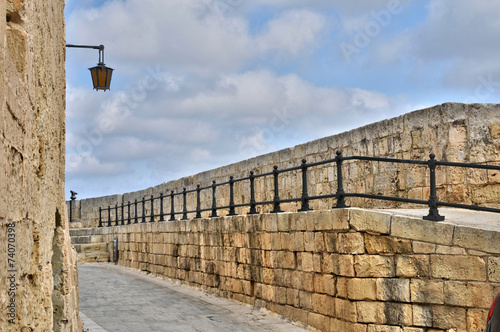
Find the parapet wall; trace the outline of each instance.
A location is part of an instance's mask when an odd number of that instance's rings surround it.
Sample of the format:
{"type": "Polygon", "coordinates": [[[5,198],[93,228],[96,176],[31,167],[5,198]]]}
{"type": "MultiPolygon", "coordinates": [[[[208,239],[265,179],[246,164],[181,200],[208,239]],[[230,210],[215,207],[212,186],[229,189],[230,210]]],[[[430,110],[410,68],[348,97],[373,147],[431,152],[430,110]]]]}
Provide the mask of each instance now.
{"type": "MultiPolygon", "coordinates": [[[[228,181],[231,175],[236,178],[248,176],[250,171],[260,174],[271,171],[275,164],[281,169],[300,165],[302,159],[312,162],[334,158],[336,150],[342,150],[344,156],[354,155],[427,160],[431,151],[435,154],[437,160],[463,162],[498,164],[500,160],[500,104],[468,104],[448,103],[420,110],[353,130],[208,171],[136,192],[74,201],[73,218],[81,218],[85,227],[98,226],[99,207],[113,206],[162,193],[166,195],[172,190],[179,193],[183,188],[194,189],[198,183],[207,187],[214,180],[218,183],[228,181]]],[[[343,166],[345,191],[403,197],[424,200],[429,199],[428,169],[424,167],[398,164],[356,161],[346,161],[343,166]]],[[[500,174],[496,171],[468,170],[449,167],[437,168],[438,199],[442,201],[499,207],[500,174]]],[[[310,196],[336,192],[336,170],[332,164],[309,168],[308,172],[310,196]]],[[[301,197],[301,178],[298,172],[281,173],[279,181],[281,199],[301,197]]],[[[401,203],[354,198],[346,200],[350,206],[370,208],[408,207],[401,203]]],[[[257,201],[273,200],[273,178],[267,177],[255,180],[257,201]]],[[[235,204],[250,202],[250,189],[246,182],[235,183],[235,204]]],[[[217,206],[226,206],[229,202],[229,188],[225,186],[217,189],[217,206]]],[[[335,205],[335,199],[310,202],[312,209],[328,209],[335,205]]],[[[207,190],[201,194],[201,208],[209,208],[212,203],[211,192],[207,190]]],[[[188,195],[188,210],[196,210],[195,192],[188,195]]],[[[298,203],[281,204],[284,211],[298,211],[298,203]]],[[[182,211],[182,199],[175,199],[175,211],[182,211]]],[[[272,206],[258,206],[259,212],[269,212],[272,206]]],[[[248,208],[237,208],[235,213],[242,214],[248,213],[248,208]]],[[[169,198],[165,198],[166,211],[170,207],[169,198]]],[[[155,205],[155,214],[159,214],[159,204],[155,205]]],[[[139,203],[138,214],[142,216],[142,207],[139,203]]],[[[149,203],[144,214],[149,215],[149,203]]],[[[225,215],[228,211],[220,211],[219,215],[225,215]]],[[[207,217],[209,213],[205,212],[202,216],[207,217]]]]}
{"type": "Polygon", "coordinates": [[[180,280],[208,291],[273,311],[288,318],[310,325],[320,330],[337,332],[354,331],[364,332],[387,331],[395,332],[458,331],[478,332],[483,331],[489,306],[493,298],[500,290],[500,232],[463,226],[446,222],[434,222],[377,211],[353,208],[307,212],[223,217],[183,221],[159,222],[100,228],[111,248],[114,237],[118,239],[119,259],[118,264],[151,272],[158,275],[180,280]]]}

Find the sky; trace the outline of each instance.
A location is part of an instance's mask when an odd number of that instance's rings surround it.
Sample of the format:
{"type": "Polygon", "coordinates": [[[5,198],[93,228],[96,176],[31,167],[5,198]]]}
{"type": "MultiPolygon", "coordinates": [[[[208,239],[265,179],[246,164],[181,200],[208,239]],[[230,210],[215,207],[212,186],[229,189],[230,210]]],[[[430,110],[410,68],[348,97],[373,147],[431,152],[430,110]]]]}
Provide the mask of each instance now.
{"type": "Polygon", "coordinates": [[[65,0],[66,42],[70,44],[105,45],[105,65],[114,68],[111,91],[93,91],[88,69],[98,62],[98,50],[68,48],[66,55],[67,98],[66,112],[66,192],[77,191],[78,199],[131,192],[327,136],[336,134],[378,121],[446,102],[497,103],[500,98],[500,14],[500,2],[488,0],[418,0],[251,0],[65,0]]]}

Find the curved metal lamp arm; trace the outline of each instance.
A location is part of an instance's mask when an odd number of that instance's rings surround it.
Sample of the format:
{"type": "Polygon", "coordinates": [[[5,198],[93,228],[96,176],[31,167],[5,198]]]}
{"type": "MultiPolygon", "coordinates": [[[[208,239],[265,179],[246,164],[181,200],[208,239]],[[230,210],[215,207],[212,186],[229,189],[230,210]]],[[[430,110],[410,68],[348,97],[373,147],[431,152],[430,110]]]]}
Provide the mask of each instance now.
{"type": "Polygon", "coordinates": [[[104,45],[92,46],[94,45],[82,45],[66,44],[66,47],[73,48],[81,48],[98,49],[99,51],[99,63],[97,64],[104,64],[104,45]]]}

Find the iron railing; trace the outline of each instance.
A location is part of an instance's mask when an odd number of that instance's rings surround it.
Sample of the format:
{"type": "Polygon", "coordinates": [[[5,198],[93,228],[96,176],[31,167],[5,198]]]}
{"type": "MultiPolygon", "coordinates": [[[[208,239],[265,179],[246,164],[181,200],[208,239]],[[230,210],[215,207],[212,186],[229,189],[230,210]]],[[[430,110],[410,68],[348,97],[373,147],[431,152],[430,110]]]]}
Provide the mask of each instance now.
{"type": "Polygon", "coordinates": [[[301,208],[297,211],[310,211],[309,201],[314,200],[333,198],[337,199],[336,204],[333,208],[347,208],[345,197],[355,197],[427,205],[430,212],[422,219],[434,221],[442,221],[446,217],[439,215],[438,206],[442,206],[500,213],[500,209],[496,208],[439,201],[437,196],[435,166],[446,166],[479,169],[500,170],[500,166],[479,164],[437,161],[433,153],[429,154],[430,160],[417,160],[359,156],[342,156],[342,152],[338,150],[335,158],[311,163],[307,163],[304,158],[301,165],[280,170],[276,165],[270,173],[255,174],[252,170],[248,176],[236,179],[232,175],[227,182],[218,183],[214,180],[211,185],[203,187],[198,184],[196,188],[188,190],[184,187],[182,192],[171,191],[168,196],[161,193],[156,198],[153,194],[149,199],[144,197],[138,201],[124,203],[120,205],[110,206],[103,208],[99,207],[99,228],[106,222],[108,226],[112,226],[111,210],[115,210],[114,226],[136,223],[154,222],[157,216],[160,222],[165,221],[165,216],[170,216],[168,220],[176,220],[176,215],[182,215],[181,220],[188,220],[188,214],[195,213],[195,218],[201,218],[201,212],[210,211],[209,217],[217,217],[217,210],[228,209],[228,216],[236,215],[235,208],[244,207],[250,207],[248,214],[258,214],[256,207],[260,205],[273,205],[272,213],[282,212],[280,204],[284,203],[301,202],[301,208]],[[430,195],[428,200],[424,200],[360,193],[345,193],[343,186],[342,163],[349,160],[410,164],[427,166],[429,170],[430,195]],[[337,189],[335,193],[312,196],[308,195],[308,179],[307,172],[309,168],[330,163],[336,164],[337,176],[337,189]],[[301,197],[295,198],[281,199],[279,195],[279,175],[284,172],[301,171],[302,175],[302,192],[301,197]],[[272,175],[274,186],[274,199],[266,201],[255,201],[255,179],[272,175]],[[250,199],[248,203],[234,204],[234,183],[248,181],[250,188],[250,199]],[[224,206],[217,206],[216,201],[217,187],[229,185],[229,204],[224,206]],[[202,209],[200,196],[203,190],[212,190],[212,207],[202,209]],[[196,210],[187,210],[187,197],[188,193],[196,193],[196,210]],[[175,211],[175,197],[182,197],[182,211],[175,211]],[[170,212],[164,212],[164,201],[167,197],[170,201],[170,212]],[[160,204],[159,214],[154,213],[155,201],[160,204]],[[142,205],[142,215],[138,215],[138,204],[142,205]],[[149,206],[151,212],[146,216],[146,202],[149,206]],[[103,220],[103,215],[107,211],[107,220],[103,220]],[[130,213],[133,205],[134,213],[130,213]],[[125,218],[125,207],[127,211],[125,218]]]}

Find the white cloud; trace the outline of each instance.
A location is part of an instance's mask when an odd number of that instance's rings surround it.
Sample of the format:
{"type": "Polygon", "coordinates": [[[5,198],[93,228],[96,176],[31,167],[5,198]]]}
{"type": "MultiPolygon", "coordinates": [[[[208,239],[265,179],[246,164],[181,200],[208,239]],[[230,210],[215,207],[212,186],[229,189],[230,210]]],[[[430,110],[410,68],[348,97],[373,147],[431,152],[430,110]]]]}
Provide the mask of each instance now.
{"type": "Polygon", "coordinates": [[[415,29],[401,33],[390,39],[385,41],[378,50],[378,60],[395,62],[404,57],[413,57],[417,63],[426,63],[428,68],[433,63],[440,62],[444,64],[443,77],[443,82],[447,87],[464,88],[473,88],[478,84],[480,78],[492,74],[499,80],[500,76],[500,65],[498,65],[497,56],[500,52],[500,45],[495,42],[500,34],[500,2],[485,0],[474,1],[458,0],[454,1],[430,0],[427,8],[428,12],[427,19],[415,29]]]}

